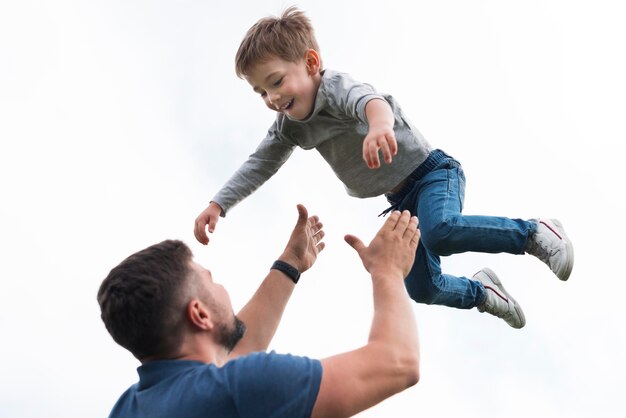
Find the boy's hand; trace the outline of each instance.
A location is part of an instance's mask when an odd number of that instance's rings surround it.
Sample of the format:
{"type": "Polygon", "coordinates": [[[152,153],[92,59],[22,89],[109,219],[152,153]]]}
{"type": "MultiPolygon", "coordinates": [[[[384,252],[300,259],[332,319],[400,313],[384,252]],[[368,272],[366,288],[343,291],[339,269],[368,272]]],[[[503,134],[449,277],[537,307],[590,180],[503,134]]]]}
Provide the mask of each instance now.
{"type": "Polygon", "coordinates": [[[397,154],[397,143],[393,129],[395,121],[393,112],[389,104],[383,99],[377,98],[369,101],[366,105],[365,110],[369,128],[368,133],[363,142],[363,158],[369,169],[380,168],[379,150],[382,150],[384,161],[389,165],[392,161],[392,156],[397,154]]]}
{"type": "Polygon", "coordinates": [[[215,202],[211,202],[207,208],[196,218],[194,228],[194,234],[197,240],[204,245],[208,245],[209,239],[206,231],[206,227],[208,224],[208,232],[213,233],[220,216],[222,212],[222,208],[215,202]]]}
{"type": "Polygon", "coordinates": [[[364,140],[363,145],[363,158],[369,169],[380,168],[379,150],[381,150],[383,155],[384,161],[389,165],[392,161],[392,156],[397,154],[397,142],[392,127],[384,127],[378,128],[370,126],[370,130],[364,140]]]}

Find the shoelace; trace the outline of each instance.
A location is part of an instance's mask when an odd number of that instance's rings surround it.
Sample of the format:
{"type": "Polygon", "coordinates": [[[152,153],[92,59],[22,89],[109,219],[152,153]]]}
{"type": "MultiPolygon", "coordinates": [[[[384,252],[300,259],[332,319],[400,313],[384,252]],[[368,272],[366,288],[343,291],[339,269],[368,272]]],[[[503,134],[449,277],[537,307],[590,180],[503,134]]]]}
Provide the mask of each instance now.
{"type": "Polygon", "coordinates": [[[534,236],[529,244],[528,249],[525,251],[533,255],[534,255],[545,263],[549,264],[551,256],[555,253],[546,245],[545,246],[543,240],[534,236]]]}

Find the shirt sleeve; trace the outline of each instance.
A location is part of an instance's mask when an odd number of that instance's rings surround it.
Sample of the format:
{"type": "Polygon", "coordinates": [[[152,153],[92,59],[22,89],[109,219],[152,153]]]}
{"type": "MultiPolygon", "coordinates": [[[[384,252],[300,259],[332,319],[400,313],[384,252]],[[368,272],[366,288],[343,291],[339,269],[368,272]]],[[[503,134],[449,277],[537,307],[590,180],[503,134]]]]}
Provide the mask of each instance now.
{"type": "Polygon", "coordinates": [[[330,105],[340,109],[346,114],[353,118],[357,119],[361,122],[367,124],[367,119],[365,109],[368,102],[373,99],[380,99],[385,100],[385,98],[374,89],[374,87],[366,83],[362,83],[355,80],[349,75],[344,73],[334,73],[330,78],[326,84],[326,92],[330,105]]]}
{"type": "Polygon", "coordinates": [[[309,418],[318,395],[322,374],[321,361],[307,358],[289,355],[281,355],[272,353],[254,353],[227,363],[224,367],[227,371],[228,380],[238,412],[241,417],[300,418],[309,418]]]}
{"type": "Polygon", "coordinates": [[[232,176],[211,200],[219,205],[223,210],[222,216],[225,216],[226,212],[251,194],[255,191],[277,172],[280,167],[285,163],[294,150],[294,145],[285,143],[278,140],[277,129],[277,125],[275,122],[269,130],[267,135],[257,148],[232,176]]]}

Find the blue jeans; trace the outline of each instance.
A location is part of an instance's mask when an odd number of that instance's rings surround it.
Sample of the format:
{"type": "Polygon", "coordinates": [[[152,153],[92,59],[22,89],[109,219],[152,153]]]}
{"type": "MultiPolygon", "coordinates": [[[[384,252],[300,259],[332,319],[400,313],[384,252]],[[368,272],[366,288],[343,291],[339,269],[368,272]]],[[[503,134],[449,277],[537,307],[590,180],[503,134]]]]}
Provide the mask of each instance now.
{"type": "Polygon", "coordinates": [[[465,177],[460,163],[440,150],[430,152],[428,157],[408,178],[400,192],[387,194],[387,199],[393,206],[389,209],[407,210],[418,217],[421,237],[413,267],[405,280],[407,290],[412,299],[420,303],[441,305],[464,309],[469,309],[481,304],[486,298],[485,289],[481,283],[467,278],[448,275],[441,272],[440,257],[470,251],[474,252],[523,254],[527,239],[536,229],[536,223],[519,219],[485,216],[467,216],[462,214],[465,185],[465,177]]]}

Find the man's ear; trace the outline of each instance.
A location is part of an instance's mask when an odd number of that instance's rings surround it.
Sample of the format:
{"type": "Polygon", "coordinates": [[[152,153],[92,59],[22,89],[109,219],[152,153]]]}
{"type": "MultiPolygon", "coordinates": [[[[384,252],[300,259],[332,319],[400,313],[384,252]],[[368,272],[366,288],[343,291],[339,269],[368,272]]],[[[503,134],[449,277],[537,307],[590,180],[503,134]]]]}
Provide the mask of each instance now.
{"type": "Polygon", "coordinates": [[[305,60],[307,71],[309,75],[315,75],[319,73],[321,65],[321,61],[318,52],[312,49],[308,49],[305,55],[305,60]]]}
{"type": "Polygon", "coordinates": [[[212,317],[211,312],[206,305],[197,299],[192,299],[187,306],[187,316],[189,321],[193,326],[198,328],[202,330],[212,330],[214,326],[213,318],[212,317]]]}

